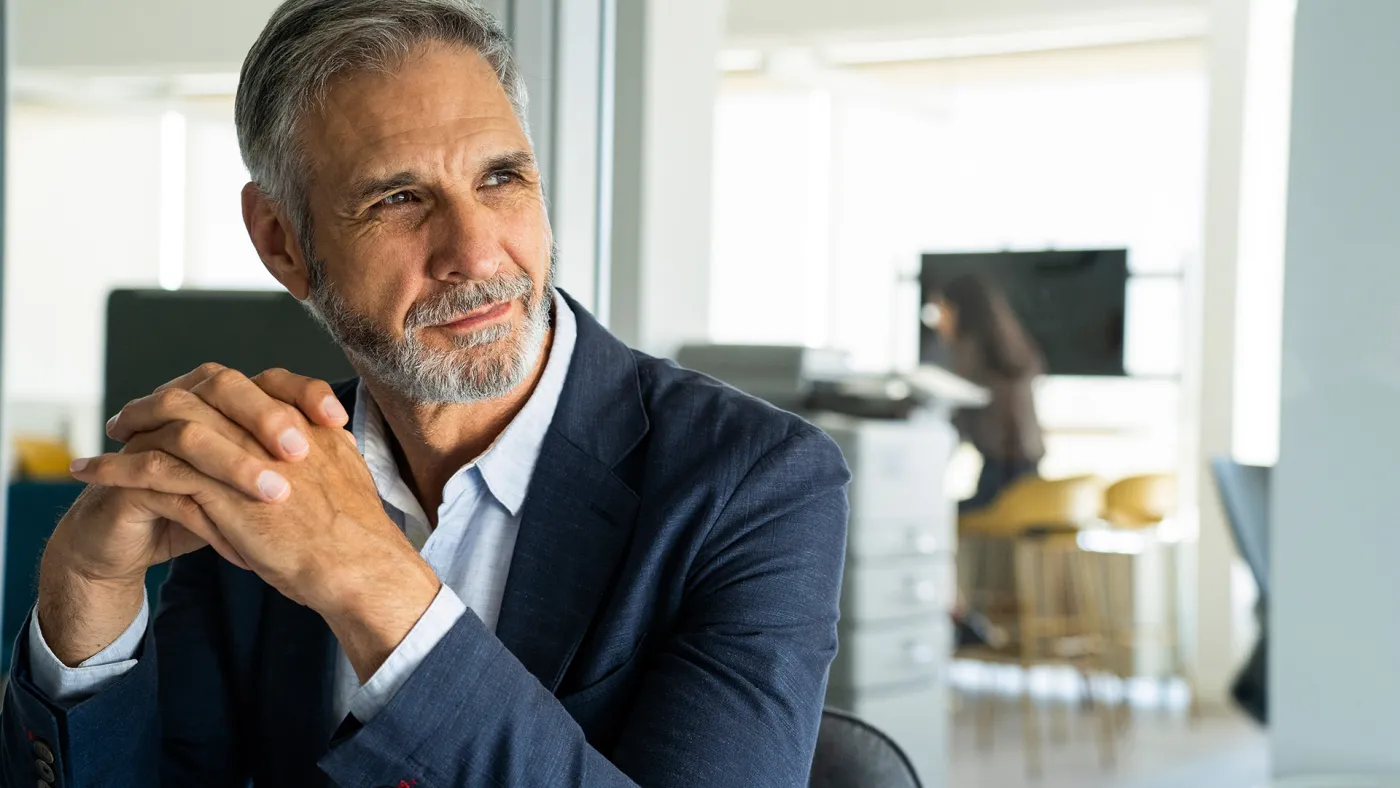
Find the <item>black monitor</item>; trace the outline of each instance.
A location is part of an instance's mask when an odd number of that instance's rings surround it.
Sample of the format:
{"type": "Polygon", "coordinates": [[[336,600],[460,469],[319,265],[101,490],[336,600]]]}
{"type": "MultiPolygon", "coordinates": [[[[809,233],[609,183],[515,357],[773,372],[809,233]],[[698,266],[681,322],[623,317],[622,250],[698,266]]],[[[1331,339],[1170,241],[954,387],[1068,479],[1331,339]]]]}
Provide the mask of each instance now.
{"type": "MultiPolygon", "coordinates": [[[[1001,286],[1021,323],[1043,354],[1049,375],[1124,376],[1124,328],[1127,277],[1127,249],[1102,250],[923,254],[920,280],[924,304],[929,304],[944,284],[965,274],[980,273],[1001,286]]],[[[920,356],[924,363],[947,363],[935,329],[921,321],[920,356]]]]}
{"type": "MultiPolygon", "coordinates": [[[[117,413],[128,401],[151,394],[155,388],[212,360],[251,375],[276,366],[333,383],[352,378],[356,373],[334,341],[290,294],[275,291],[115,290],[108,298],[103,421],[117,413]]],[[[117,451],[120,446],[104,437],[106,451],[117,451]]]]}

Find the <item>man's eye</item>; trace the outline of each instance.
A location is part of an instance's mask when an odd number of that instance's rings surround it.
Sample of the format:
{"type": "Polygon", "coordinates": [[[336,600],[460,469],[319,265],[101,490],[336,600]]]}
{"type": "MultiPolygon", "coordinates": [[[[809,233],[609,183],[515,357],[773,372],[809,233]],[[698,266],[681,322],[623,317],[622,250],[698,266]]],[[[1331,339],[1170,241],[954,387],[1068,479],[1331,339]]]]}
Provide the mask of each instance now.
{"type": "Polygon", "coordinates": [[[519,179],[514,172],[506,171],[501,171],[490,174],[484,181],[484,185],[488,187],[498,187],[507,185],[519,179]]]}
{"type": "Polygon", "coordinates": [[[414,195],[410,192],[397,192],[388,196],[380,201],[379,205],[384,206],[393,206],[406,204],[414,200],[414,195]]]}

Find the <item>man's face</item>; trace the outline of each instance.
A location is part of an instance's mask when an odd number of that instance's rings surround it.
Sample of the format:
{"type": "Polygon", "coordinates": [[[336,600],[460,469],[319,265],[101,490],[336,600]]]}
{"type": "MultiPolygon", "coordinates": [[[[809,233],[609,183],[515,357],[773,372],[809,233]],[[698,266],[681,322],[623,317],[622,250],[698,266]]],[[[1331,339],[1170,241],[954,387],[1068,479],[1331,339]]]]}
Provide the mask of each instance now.
{"type": "Polygon", "coordinates": [[[322,112],[308,119],[303,132],[309,154],[310,178],[307,191],[318,280],[307,303],[341,342],[363,373],[414,402],[462,402],[498,398],[517,388],[535,366],[547,335],[552,273],[551,239],[538,172],[528,140],[492,67],[476,53],[444,45],[429,45],[415,52],[393,74],[356,73],[332,85],[322,112]]]}

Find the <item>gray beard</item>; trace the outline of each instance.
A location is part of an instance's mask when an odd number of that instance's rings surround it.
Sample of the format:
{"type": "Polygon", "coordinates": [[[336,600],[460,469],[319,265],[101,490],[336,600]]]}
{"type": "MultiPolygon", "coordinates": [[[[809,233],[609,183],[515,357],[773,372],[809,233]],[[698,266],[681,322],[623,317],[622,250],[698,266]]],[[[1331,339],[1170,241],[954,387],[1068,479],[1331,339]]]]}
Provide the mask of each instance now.
{"type": "Polygon", "coordinates": [[[553,299],[554,264],[552,259],[542,296],[537,296],[529,275],[505,276],[459,285],[414,305],[406,316],[404,336],[400,339],[366,316],[352,310],[325,277],[322,261],[313,262],[312,295],[303,303],[320,324],[327,329],[362,375],[377,382],[413,404],[475,403],[504,397],[523,383],[541,355],[549,329],[553,299]],[[468,335],[454,338],[453,347],[445,351],[424,346],[419,331],[492,303],[521,301],[526,316],[522,327],[499,323],[468,335]]]}

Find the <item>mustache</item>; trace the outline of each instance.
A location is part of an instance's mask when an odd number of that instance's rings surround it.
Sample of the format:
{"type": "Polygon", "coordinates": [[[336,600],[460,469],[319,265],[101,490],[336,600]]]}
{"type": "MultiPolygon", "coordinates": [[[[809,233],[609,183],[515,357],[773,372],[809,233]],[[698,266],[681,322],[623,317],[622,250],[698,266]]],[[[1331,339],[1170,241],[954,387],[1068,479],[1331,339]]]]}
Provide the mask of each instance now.
{"type": "Polygon", "coordinates": [[[411,307],[405,319],[405,329],[410,330],[446,323],[463,314],[477,310],[494,303],[505,302],[532,297],[534,282],[526,273],[516,276],[499,276],[488,280],[465,283],[423,299],[411,307]]]}

